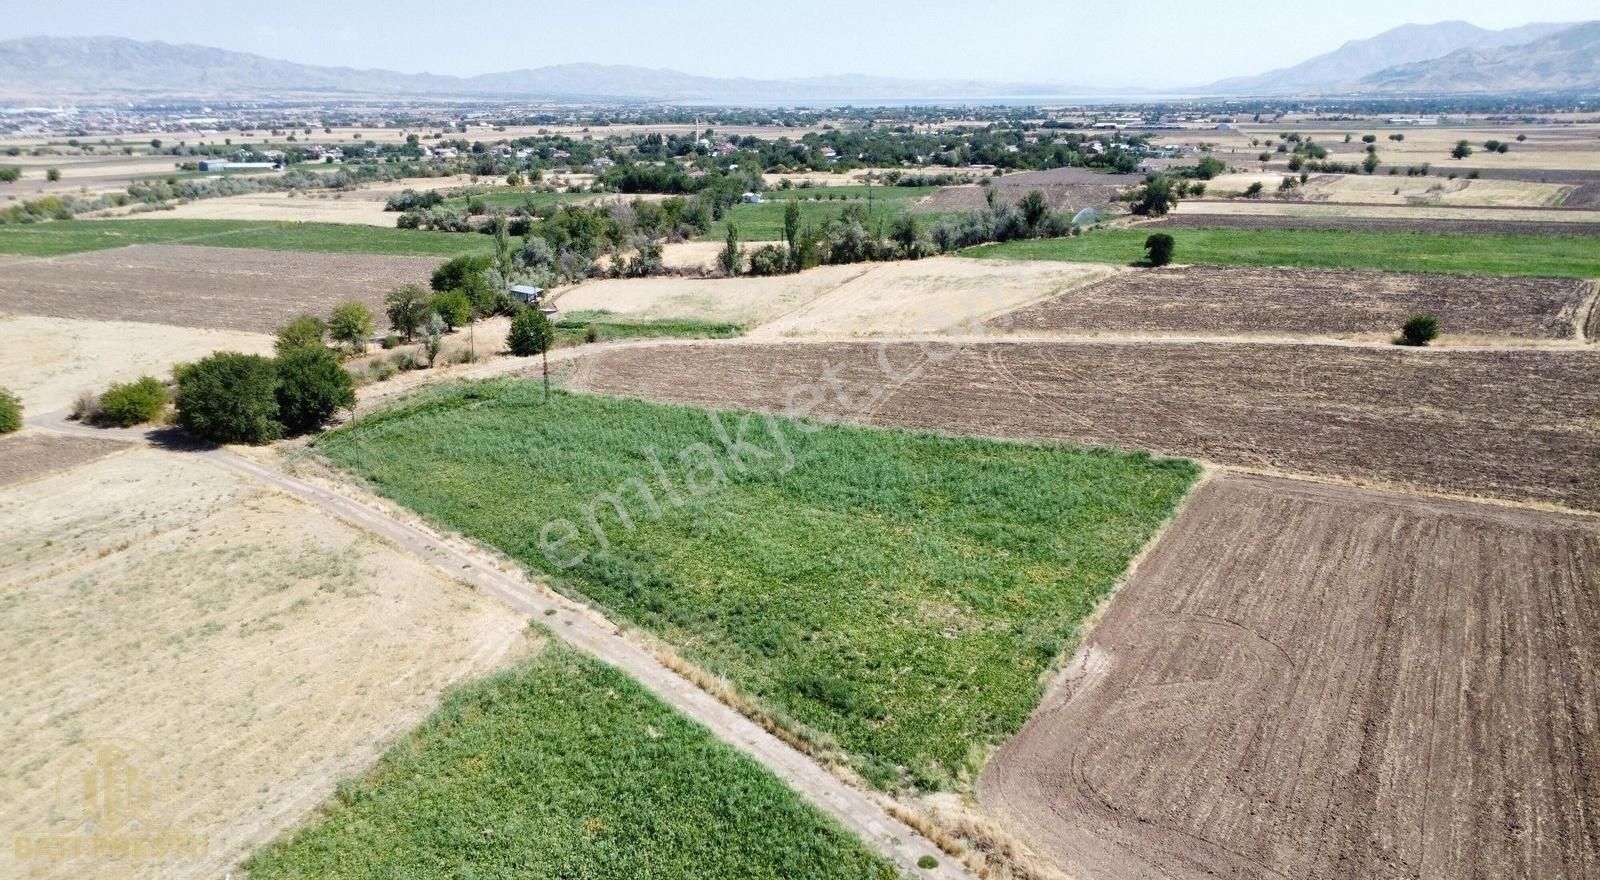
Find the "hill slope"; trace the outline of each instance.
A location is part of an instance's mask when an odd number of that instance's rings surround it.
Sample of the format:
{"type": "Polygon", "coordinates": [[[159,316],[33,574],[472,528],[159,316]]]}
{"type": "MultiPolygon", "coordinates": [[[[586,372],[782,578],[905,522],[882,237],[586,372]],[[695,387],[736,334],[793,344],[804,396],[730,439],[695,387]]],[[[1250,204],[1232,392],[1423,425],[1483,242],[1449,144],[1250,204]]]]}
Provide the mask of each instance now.
{"type": "Polygon", "coordinates": [[[1523,45],[1491,49],[1464,49],[1435,60],[1392,67],[1365,77],[1358,84],[1363,90],[1416,93],[1486,93],[1600,90],[1600,22],[1591,22],[1570,28],[1523,45]]]}

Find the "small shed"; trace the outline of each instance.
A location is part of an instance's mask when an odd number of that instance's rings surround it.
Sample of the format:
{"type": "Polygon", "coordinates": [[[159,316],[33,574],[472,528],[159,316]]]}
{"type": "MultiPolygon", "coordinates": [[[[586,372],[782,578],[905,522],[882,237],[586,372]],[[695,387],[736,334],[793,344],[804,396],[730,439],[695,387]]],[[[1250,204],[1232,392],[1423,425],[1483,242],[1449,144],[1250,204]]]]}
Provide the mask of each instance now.
{"type": "Polygon", "coordinates": [[[519,284],[511,287],[511,295],[519,302],[530,305],[538,305],[542,299],[543,289],[536,286],[519,284]]]}
{"type": "Polygon", "coordinates": [[[747,192],[742,195],[742,202],[746,204],[763,204],[764,200],[761,194],[752,192],[747,192]]]}

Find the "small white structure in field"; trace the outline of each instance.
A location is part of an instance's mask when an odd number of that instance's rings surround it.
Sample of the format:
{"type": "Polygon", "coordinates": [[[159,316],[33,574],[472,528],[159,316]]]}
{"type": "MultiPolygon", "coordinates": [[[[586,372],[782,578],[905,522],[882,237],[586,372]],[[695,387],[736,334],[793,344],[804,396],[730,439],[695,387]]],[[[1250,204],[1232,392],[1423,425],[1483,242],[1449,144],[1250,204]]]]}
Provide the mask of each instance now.
{"type": "Polygon", "coordinates": [[[752,192],[747,192],[742,195],[742,202],[746,204],[763,204],[764,200],[761,194],[752,192]]]}
{"type": "Polygon", "coordinates": [[[538,305],[542,298],[543,290],[535,285],[512,285],[511,292],[512,296],[519,302],[529,305],[538,305]]]}

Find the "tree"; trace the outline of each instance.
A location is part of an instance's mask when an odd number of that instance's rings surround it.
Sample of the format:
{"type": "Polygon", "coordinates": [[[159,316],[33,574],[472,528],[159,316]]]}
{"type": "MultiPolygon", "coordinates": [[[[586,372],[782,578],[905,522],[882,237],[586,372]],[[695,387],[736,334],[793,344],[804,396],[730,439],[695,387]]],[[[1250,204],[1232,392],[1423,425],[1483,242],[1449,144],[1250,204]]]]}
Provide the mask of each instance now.
{"type": "Polygon", "coordinates": [[[1144,244],[1146,252],[1146,262],[1153,267],[1167,266],[1171,261],[1175,247],[1175,239],[1168,233],[1157,233],[1148,236],[1144,244]]]}
{"type": "Polygon", "coordinates": [[[1243,192],[1244,198],[1259,198],[1263,191],[1264,187],[1263,183],[1259,181],[1254,181],[1243,192]]]}
{"type": "MultiPolygon", "coordinates": [[[[1017,202],[1017,208],[1021,213],[1025,222],[1030,236],[1036,235],[1049,210],[1048,203],[1043,193],[1038,190],[1032,190],[1017,202]]],[[[911,217],[908,212],[904,217],[911,217]]]]}
{"type": "Polygon", "coordinates": [[[119,427],[128,427],[154,421],[169,402],[167,387],[159,379],[146,375],[130,383],[115,383],[100,395],[98,408],[93,419],[96,424],[119,427]]]}
{"type": "Polygon", "coordinates": [[[341,409],[354,408],[356,400],[351,376],[340,364],[336,356],[326,348],[301,348],[281,355],[276,362],[279,383],[276,392],[279,421],[290,434],[301,434],[318,430],[341,409]]]}
{"type": "Polygon", "coordinates": [[[292,319],[277,330],[274,348],[276,354],[280,356],[290,351],[302,348],[325,348],[324,338],[328,331],[328,324],[314,315],[302,314],[292,319]]]}
{"type": "Polygon", "coordinates": [[[1203,180],[1209,180],[1224,172],[1226,168],[1225,163],[1213,155],[1206,155],[1199,160],[1196,169],[1196,176],[1203,180]]]}
{"type": "Polygon", "coordinates": [[[1451,153],[1451,158],[1456,159],[1464,159],[1472,155],[1473,149],[1467,140],[1463,139],[1458,141],[1451,153]]]}
{"type": "Polygon", "coordinates": [[[735,225],[730,221],[727,225],[725,246],[718,256],[718,264],[725,274],[731,276],[738,275],[743,267],[743,257],[739,249],[737,231],[735,225]]]}
{"type": "Polygon", "coordinates": [[[47,169],[46,174],[47,181],[52,182],[58,182],[61,178],[61,171],[57,168],[52,167],[47,169]]]}
{"type": "Polygon", "coordinates": [[[798,241],[800,232],[801,212],[797,199],[790,198],[785,208],[784,223],[786,244],[791,257],[797,252],[798,241]]]}
{"type": "Polygon", "coordinates": [[[375,330],[375,319],[370,309],[360,302],[352,300],[335,307],[328,322],[328,335],[331,340],[356,353],[364,352],[367,344],[375,330]]]}
{"type": "Polygon", "coordinates": [[[12,183],[21,178],[21,169],[14,166],[5,166],[0,168],[0,182],[12,183]]]}
{"type": "Polygon", "coordinates": [[[428,315],[424,328],[424,338],[423,349],[429,369],[434,366],[443,344],[443,334],[446,328],[445,322],[438,313],[428,315]]]}
{"type": "Polygon", "coordinates": [[[1369,152],[1364,159],[1362,163],[1362,167],[1366,174],[1372,175],[1380,164],[1380,160],[1375,152],[1369,152]]]}
{"type": "Polygon", "coordinates": [[[772,276],[784,274],[791,270],[792,260],[791,252],[774,244],[765,244],[754,250],[749,257],[749,274],[757,276],[772,276]]]}
{"type": "Polygon", "coordinates": [[[543,359],[543,371],[546,401],[549,396],[548,350],[553,342],[553,328],[547,317],[537,307],[528,307],[513,319],[507,341],[509,349],[514,356],[527,357],[538,353],[543,359]]]}
{"type": "Polygon", "coordinates": [[[392,331],[404,336],[409,342],[422,326],[430,312],[430,300],[426,292],[418,285],[404,285],[390,291],[385,297],[386,313],[392,331]]]}
{"type": "Polygon", "coordinates": [[[430,286],[433,291],[440,293],[466,287],[469,278],[481,277],[483,271],[491,266],[491,257],[482,254],[460,256],[446,261],[433,272],[430,281],[430,286]]]}
{"type": "Polygon", "coordinates": [[[1423,313],[1412,315],[1402,326],[1400,343],[1409,346],[1425,346],[1438,336],[1438,322],[1433,316],[1423,313]]]}
{"type": "Polygon", "coordinates": [[[1169,179],[1162,175],[1150,175],[1146,180],[1137,200],[1132,209],[1135,214],[1151,216],[1165,216],[1177,202],[1178,198],[1169,179]]]}
{"type": "Polygon", "coordinates": [[[22,428],[22,406],[19,398],[6,389],[0,387],[0,435],[16,432],[22,428]]]}
{"type": "Polygon", "coordinates": [[[1375,134],[1367,134],[1362,137],[1362,142],[1366,144],[1372,144],[1376,142],[1377,138],[1375,134]]]}
{"type": "Polygon", "coordinates": [[[265,443],[282,436],[283,427],[278,418],[279,405],[276,396],[279,379],[275,361],[264,357],[233,352],[220,352],[177,370],[178,389],[176,400],[177,422],[184,430],[200,438],[218,443],[265,443]]]}
{"type": "Polygon", "coordinates": [[[431,302],[432,310],[443,322],[447,330],[452,331],[469,323],[473,318],[473,304],[465,292],[458,289],[435,295],[431,302]]]}

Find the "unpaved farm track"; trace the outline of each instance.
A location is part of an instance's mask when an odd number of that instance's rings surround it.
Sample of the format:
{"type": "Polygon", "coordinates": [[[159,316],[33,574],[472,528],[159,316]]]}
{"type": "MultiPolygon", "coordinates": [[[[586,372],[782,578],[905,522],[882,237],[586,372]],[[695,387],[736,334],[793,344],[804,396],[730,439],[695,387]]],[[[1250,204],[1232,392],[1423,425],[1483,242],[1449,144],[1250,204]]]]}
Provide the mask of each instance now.
{"type": "Polygon", "coordinates": [[[1332,345],[1016,341],[928,345],[943,361],[933,362],[916,343],[718,344],[639,346],[580,357],[569,379],[576,388],[705,406],[785,409],[825,397],[811,414],[866,424],[992,436],[1123,446],[1272,471],[1354,479],[1600,510],[1600,351],[1591,349],[1454,351],[1332,345]]]}
{"type": "Polygon", "coordinates": [[[1084,880],[1148,878],[1593,878],[1600,868],[1600,520],[1226,474],[1203,485],[1129,581],[1040,709],[983,771],[979,799],[1027,841],[1084,880]]]}
{"type": "Polygon", "coordinates": [[[1561,340],[1575,337],[1594,285],[1582,280],[1314,270],[1186,267],[1123,273],[989,321],[990,328],[1024,332],[1117,330],[1203,333],[1394,334],[1408,317],[1419,312],[1434,315],[1451,335],[1504,336],[1561,340]]]}
{"type": "Polygon", "coordinates": [[[303,311],[325,316],[339,302],[356,298],[381,314],[384,293],[406,283],[426,284],[440,258],[294,252],[170,245],[142,245],[0,265],[0,312],[96,320],[135,321],[193,327],[269,332],[303,311]]]}

